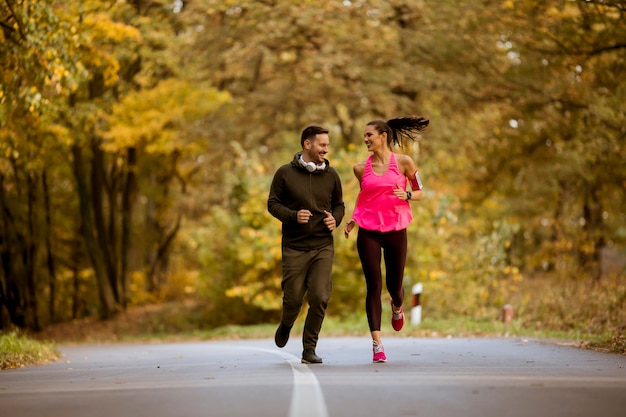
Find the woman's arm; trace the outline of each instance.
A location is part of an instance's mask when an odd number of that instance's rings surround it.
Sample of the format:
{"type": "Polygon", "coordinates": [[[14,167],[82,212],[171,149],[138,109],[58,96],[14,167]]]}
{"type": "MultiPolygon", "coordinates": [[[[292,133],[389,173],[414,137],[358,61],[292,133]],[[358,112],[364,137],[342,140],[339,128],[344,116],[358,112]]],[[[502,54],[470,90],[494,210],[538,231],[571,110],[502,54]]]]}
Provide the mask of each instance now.
{"type": "MultiPolygon", "coordinates": [[[[361,186],[361,183],[365,167],[366,161],[361,161],[353,166],[353,172],[359,183],[361,186]]],[[[350,220],[346,222],[344,230],[344,234],[347,239],[350,233],[357,224],[355,220],[351,218],[350,220]]],[[[358,201],[358,195],[356,204],[355,202],[355,208],[358,201]]]]}
{"type": "Polygon", "coordinates": [[[411,187],[411,201],[417,201],[421,200],[422,196],[422,185],[419,176],[417,168],[414,162],[411,157],[407,155],[402,154],[398,156],[399,164],[401,171],[407,178],[411,187]]]}

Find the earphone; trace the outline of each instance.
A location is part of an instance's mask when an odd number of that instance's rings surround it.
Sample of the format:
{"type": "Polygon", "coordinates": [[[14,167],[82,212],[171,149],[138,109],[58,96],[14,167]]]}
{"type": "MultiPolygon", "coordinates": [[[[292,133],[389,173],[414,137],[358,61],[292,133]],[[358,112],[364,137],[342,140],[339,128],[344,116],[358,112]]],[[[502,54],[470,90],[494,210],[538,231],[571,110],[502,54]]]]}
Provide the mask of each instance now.
{"type": "Polygon", "coordinates": [[[317,170],[324,170],[326,167],[326,163],[324,162],[320,164],[316,164],[313,162],[305,162],[302,157],[302,155],[301,154],[299,159],[301,166],[303,166],[307,171],[312,173],[313,172],[317,170]]]}

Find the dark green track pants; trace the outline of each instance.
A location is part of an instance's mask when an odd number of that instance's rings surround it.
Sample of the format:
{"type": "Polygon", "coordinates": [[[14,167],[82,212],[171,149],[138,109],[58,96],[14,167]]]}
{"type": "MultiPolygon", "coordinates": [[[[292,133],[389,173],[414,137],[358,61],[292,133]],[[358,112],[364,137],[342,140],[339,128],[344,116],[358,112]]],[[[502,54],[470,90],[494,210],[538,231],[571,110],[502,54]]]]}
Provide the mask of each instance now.
{"type": "Polygon", "coordinates": [[[296,320],[301,310],[306,295],[309,307],[306,317],[302,339],[304,350],[315,350],[332,289],[332,268],[334,257],[334,247],[332,244],[317,250],[303,251],[282,247],[282,272],[283,276],[281,285],[283,292],[282,324],[286,326],[292,326],[296,320]]]}

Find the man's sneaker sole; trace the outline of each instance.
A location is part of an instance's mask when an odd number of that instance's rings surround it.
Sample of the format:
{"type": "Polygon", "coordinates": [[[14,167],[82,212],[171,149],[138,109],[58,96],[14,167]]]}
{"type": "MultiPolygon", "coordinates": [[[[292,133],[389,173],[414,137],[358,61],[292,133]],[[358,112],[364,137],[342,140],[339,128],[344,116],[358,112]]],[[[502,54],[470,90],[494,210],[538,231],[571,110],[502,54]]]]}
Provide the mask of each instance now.
{"type": "Polygon", "coordinates": [[[280,348],[284,347],[287,343],[289,339],[291,328],[291,327],[288,328],[281,323],[277,329],[275,335],[275,344],[280,348]]]}
{"type": "Polygon", "coordinates": [[[308,360],[303,358],[302,360],[301,358],[301,363],[306,364],[319,364],[323,363],[323,360],[308,360]]]}
{"type": "Polygon", "coordinates": [[[323,363],[323,362],[322,358],[316,355],[315,352],[311,351],[304,351],[302,357],[301,362],[305,364],[318,364],[323,363]]]}

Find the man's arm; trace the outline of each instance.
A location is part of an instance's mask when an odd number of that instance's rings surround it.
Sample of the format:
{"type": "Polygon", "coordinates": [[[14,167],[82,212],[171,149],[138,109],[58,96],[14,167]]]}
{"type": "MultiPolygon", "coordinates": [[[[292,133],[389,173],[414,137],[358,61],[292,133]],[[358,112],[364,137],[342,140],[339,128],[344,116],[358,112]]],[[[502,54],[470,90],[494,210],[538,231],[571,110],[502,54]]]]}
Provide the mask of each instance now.
{"type": "Polygon", "coordinates": [[[285,186],[282,174],[283,169],[279,169],[274,176],[270,188],[267,206],[270,214],[279,220],[284,223],[297,222],[297,211],[290,209],[283,204],[283,196],[285,192],[285,186]]]}
{"type": "Polygon", "coordinates": [[[343,199],[342,187],[340,179],[337,173],[335,173],[336,177],[335,182],[335,186],[333,190],[332,203],[332,214],[336,221],[336,226],[339,226],[345,214],[345,205],[343,199]]]}

